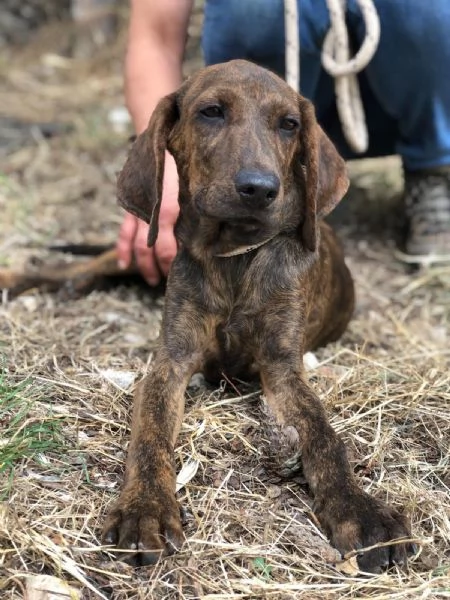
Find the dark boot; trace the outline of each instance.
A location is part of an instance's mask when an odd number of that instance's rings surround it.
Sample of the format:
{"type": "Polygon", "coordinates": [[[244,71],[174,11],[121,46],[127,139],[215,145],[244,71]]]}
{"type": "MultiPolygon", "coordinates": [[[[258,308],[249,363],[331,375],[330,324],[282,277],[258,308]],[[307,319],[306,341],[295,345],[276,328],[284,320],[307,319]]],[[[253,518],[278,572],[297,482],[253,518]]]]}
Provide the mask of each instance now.
{"type": "Polygon", "coordinates": [[[426,264],[450,261],[450,166],[441,168],[409,172],[405,172],[405,185],[403,201],[404,211],[404,225],[403,248],[405,262],[420,264],[426,264]]]}

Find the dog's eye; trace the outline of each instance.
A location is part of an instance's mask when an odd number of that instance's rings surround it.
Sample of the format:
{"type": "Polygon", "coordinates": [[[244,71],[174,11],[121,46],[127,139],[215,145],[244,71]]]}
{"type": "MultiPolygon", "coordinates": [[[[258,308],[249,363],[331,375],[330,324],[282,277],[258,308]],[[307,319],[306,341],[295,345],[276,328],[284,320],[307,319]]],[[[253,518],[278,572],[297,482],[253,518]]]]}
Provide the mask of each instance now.
{"type": "Polygon", "coordinates": [[[205,107],[200,110],[200,115],[205,118],[209,120],[219,120],[224,118],[224,111],[222,107],[218,105],[211,105],[206,107],[205,107]]]}
{"type": "Polygon", "coordinates": [[[292,132],[298,128],[299,128],[300,124],[299,124],[298,120],[292,117],[285,117],[281,119],[280,120],[279,125],[279,129],[283,131],[284,132],[292,132]]]}

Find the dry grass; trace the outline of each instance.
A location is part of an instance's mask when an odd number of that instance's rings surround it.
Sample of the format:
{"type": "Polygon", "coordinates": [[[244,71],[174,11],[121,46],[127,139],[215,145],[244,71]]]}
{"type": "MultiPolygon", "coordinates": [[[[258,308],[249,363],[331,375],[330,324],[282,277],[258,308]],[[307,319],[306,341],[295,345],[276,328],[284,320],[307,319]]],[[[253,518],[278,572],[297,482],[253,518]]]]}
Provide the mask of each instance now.
{"type": "MultiPolygon", "coordinates": [[[[450,383],[449,366],[450,268],[442,267],[411,275],[392,257],[392,200],[402,186],[396,161],[353,165],[355,189],[347,207],[354,209],[338,218],[359,294],[355,318],[343,340],[316,353],[321,365],[311,373],[312,383],[326,404],[334,426],[343,436],[362,486],[408,512],[420,550],[407,572],[396,571],[369,578],[335,568],[337,557],[312,518],[308,494],[301,481],[277,482],[259,465],[264,442],[259,425],[259,390],[244,386],[214,390],[203,386],[190,388],[187,412],[176,452],[178,466],[198,460],[198,473],[178,494],[186,513],[186,544],[182,552],[151,569],[134,570],[109,559],[99,546],[99,532],[109,504],[116,498],[123,471],[131,396],[111,375],[111,370],[142,376],[148,368],[159,325],[162,296],[138,286],[95,292],[84,298],[31,294],[0,307],[0,351],[4,357],[0,401],[6,411],[1,420],[7,438],[12,416],[25,405],[22,425],[56,422],[59,434],[49,448],[16,456],[13,472],[8,465],[1,474],[4,494],[0,517],[0,597],[10,600],[22,598],[27,575],[46,573],[57,575],[82,591],[83,598],[145,599],[182,598],[437,598],[450,596],[450,383]]],[[[106,116],[109,108],[121,103],[120,59],[123,39],[93,64],[59,60],[47,50],[24,68],[23,56],[1,71],[0,107],[18,116],[58,118],[73,124],[73,133],[49,141],[37,137],[6,156],[0,190],[1,230],[0,261],[17,264],[29,253],[45,257],[44,247],[49,241],[114,240],[120,218],[114,199],[114,175],[126,152],[125,136],[113,135],[106,116]]]]}

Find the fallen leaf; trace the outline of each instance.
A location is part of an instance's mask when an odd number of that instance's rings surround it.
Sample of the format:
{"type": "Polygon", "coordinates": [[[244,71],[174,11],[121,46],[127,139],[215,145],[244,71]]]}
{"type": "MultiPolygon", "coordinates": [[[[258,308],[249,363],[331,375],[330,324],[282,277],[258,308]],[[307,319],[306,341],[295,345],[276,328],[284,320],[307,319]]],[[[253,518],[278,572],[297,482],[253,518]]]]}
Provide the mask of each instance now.
{"type": "Polygon", "coordinates": [[[124,391],[128,391],[134,383],[135,377],[135,373],[128,371],[119,371],[111,369],[104,370],[100,370],[100,374],[109,382],[124,391]]]}
{"type": "Polygon", "coordinates": [[[31,576],[26,579],[26,600],[79,600],[81,597],[80,591],[72,587],[62,580],[52,576],[46,575],[37,575],[35,576],[31,576]]]}
{"type": "Polygon", "coordinates": [[[176,483],[176,492],[183,488],[195,475],[198,469],[199,465],[199,461],[193,459],[185,463],[177,476],[176,483]]]}
{"type": "Polygon", "coordinates": [[[349,558],[341,561],[338,561],[335,565],[336,569],[340,572],[347,575],[354,576],[359,575],[360,571],[357,561],[357,556],[353,556],[349,558]]]}
{"type": "Polygon", "coordinates": [[[312,370],[318,367],[319,363],[319,362],[316,356],[311,352],[307,352],[303,357],[303,361],[304,367],[306,371],[312,370]]]}

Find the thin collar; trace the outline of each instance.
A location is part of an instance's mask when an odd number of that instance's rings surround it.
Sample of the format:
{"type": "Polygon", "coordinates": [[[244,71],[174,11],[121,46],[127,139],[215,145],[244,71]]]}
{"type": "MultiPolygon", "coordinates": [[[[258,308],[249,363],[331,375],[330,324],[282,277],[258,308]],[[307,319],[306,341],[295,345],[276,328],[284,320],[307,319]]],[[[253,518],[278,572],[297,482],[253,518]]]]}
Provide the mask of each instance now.
{"type": "Polygon", "coordinates": [[[214,254],[215,257],[231,257],[248,253],[260,247],[269,242],[276,237],[277,234],[274,235],[259,243],[247,246],[241,246],[235,249],[228,252],[222,253],[214,254]]]}

